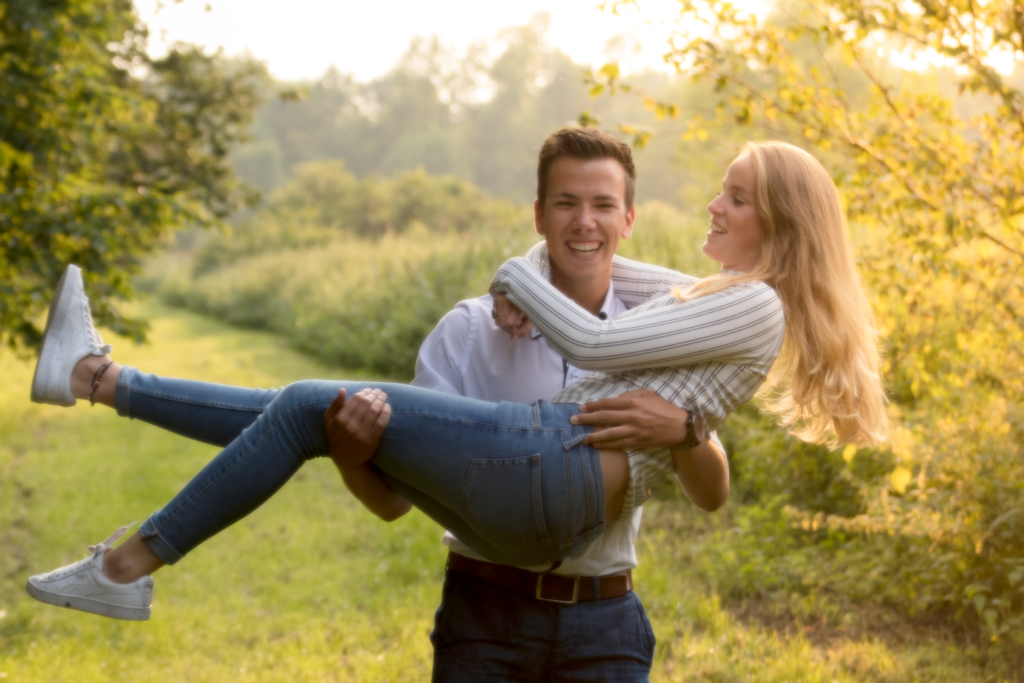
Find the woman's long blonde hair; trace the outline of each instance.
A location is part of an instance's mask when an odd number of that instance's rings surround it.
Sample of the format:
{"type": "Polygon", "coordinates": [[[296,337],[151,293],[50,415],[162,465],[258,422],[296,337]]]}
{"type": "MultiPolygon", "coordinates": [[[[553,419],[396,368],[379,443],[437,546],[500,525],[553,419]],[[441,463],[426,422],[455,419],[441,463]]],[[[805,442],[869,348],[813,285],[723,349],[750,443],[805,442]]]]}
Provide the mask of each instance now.
{"type": "Polygon", "coordinates": [[[885,439],[887,430],[884,395],[879,373],[879,350],[873,316],[857,275],[838,193],[830,176],[820,163],[804,150],[782,142],[747,143],[739,156],[749,155],[755,169],[755,207],[762,231],[761,255],[754,269],[741,275],[715,275],[674,294],[683,300],[703,296],[745,281],[760,280],[775,288],[785,313],[785,338],[781,352],[759,393],[764,408],[778,416],[780,423],[800,439],[813,443],[874,445],[885,439]]]}

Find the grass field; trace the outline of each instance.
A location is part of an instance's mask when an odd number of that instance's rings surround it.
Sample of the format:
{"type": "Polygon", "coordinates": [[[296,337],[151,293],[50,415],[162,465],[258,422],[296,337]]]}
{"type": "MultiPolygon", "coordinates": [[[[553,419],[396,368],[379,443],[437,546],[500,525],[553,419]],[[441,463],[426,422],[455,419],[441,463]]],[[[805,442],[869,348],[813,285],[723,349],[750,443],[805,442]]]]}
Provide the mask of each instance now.
{"type": "MultiPolygon", "coordinates": [[[[214,450],[81,403],[72,411],[27,402],[32,363],[0,352],[0,615],[0,679],[15,681],[429,681],[430,646],[427,637],[440,593],[444,555],[438,527],[416,512],[389,526],[355,505],[329,462],[312,462],[267,505],[157,577],[153,619],[144,623],[120,622],[41,605],[29,599],[21,589],[27,576],[73,561],[124,523],[144,520],[214,454],[214,450]]],[[[787,605],[726,606],[695,577],[714,568],[703,567],[690,542],[694,534],[727,528],[728,511],[714,518],[698,515],[682,502],[666,501],[650,506],[639,546],[638,589],[650,613],[659,642],[654,681],[956,681],[996,680],[978,668],[973,658],[936,630],[907,628],[887,617],[857,609],[817,621],[794,620],[787,605]]],[[[160,374],[256,386],[277,386],[302,377],[355,377],[359,374],[315,364],[268,335],[229,328],[207,319],[148,305],[153,320],[152,345],[139,347],[114,339],[117,360],[160,374]]]]}

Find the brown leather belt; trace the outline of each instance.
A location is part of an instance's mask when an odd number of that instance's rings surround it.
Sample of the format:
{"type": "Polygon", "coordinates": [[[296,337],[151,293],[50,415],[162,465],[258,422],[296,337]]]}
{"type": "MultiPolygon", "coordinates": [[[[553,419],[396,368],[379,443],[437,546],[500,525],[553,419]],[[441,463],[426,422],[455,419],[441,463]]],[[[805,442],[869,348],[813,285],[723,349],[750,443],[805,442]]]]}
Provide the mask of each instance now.
{"type": "Polygon", "coordinates": [[[574,604],[580,601],[590,601],[621,597],[627,595],[633,587],[630,569],[625,574],[599,577],[576,577],[534,572],[514,567],[475,560],[450,551],[445,570],[461,573],[535,598],[539,600],[568,604],[574,604]]]}

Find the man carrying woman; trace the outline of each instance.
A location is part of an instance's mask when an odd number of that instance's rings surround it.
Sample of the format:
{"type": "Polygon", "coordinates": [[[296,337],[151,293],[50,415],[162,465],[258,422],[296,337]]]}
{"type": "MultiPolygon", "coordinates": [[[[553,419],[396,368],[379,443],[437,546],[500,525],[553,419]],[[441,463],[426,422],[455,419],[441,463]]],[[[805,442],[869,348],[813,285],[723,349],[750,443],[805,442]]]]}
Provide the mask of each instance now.
{"type": "MultiPolygon", "coordinates": [[[[124,544],[107,553],[107,543],[99,544],[85,561],[29,580],[28,591],[43,601],[95,611],[141,618],[149,615],[138,596],[152,589],[151,573],[182,558],[191,549],[261,505],[309,458],[325,455],[330,448],[322,417],[342,388],[351,397],[366,389],[386,394],[389,420],[376,453],[358,449],[332,454],[342,470],[355,470],[372,461],[390,488],[450,530],[475,553],[491,561],[522,567],[557,563],[581,553],[617,522],[629,518],[667,474],[692,475],[670,449],[623,444],[622,449],[597,449],[582,443],[593,430],[579,423],[580,406],[646,387],[687,412],[685,446],[697,446],[730,412],[764,386],[764,407],[797,437],[814,442],[874,444],[884,437],[885,423],[874,326],[854,268],[837,193],[829,175],[809,154],[783,143],[748,144],[728,169],[721,194],[709,205],[712,220],[703,252],[723,265],[721,274],[701,280],[642,264],[624,263],[626,287],[617,288],[620,299],[627,293],[643,303],[614,320],[602,320],[558,291],[533,261],[513,258],[494,276],[495,320],[514,336],[524,334],[530,320],[569,363],[596,372],[559,392],[549,404],[486,403],[400,385],[309,381],[290,385],[259,407],[260,412],[195,479],[124,544]],[[72,589],[79,576],[109,584],[105,601],[89,601],[72,589]]],[[[46,400],[50,387],[71,386],[69,397],[84,395],[88,388],[126,413],[143,413],[170,396],[182,406],[178,416],[212,405],[244,414],[262,395],[242,401],[234,389],[148,376],[129,368],[115,368],[116,387],[103,386],[109,361],[90,366],[108,351],[97,338],[83,350],[84,361],[67,360],[48,323],[34,394],[46,400]]],[[[563,244],[584,258],[601,251],[600,240],[570,240],[563,244]]],[[[63,285],[55,298],[50,321],[59,320],[76,292],[63,285]]],[[[573,213],[571,196],[547,197],[543,210],[573,213]]],[[[204,428],[221,440],[231,434],[219,426],[204,428]]]]}
{"type": "MultiPolygon", "coordinates": [[[[447,531],[443,540],[451,552],[433,633],[435,681],[490,680],[555,681],[588,676],[593,680],[646,680],[652,663],[654,637],[641,602],[631,588],[642,507],[635,508],[633,514],[614,523],[581,553],[566,558],[556,569],[544,564],[523,569],[489,562],[447,531]]],[[[552,284],[577,304],[601,318],[614,319],[627,310],[611,281],[612,261],[618,242],[633,230],[635,170],[629,145],[594,129],[563,129],[550,136],[541,146],[535,219],[537,232],[545,238],[544,246],[530,253],[549,271],[552,284]]],[[[548,398],[590,373],[566,362],[535,327],[515,342],[492,321],[493,299],[488,296],[462,302],[442,320],[421,346],[413,386],[494,402],[507,401],[526,403],[548,398]]],[[[580,416],[588,424],[611,423],[619,427],[588,436],[584,442],[603,448],[675,446],[686,439],[686,413],[645,388],[593,404],[593,412],[580,416]]],[[[332,405],[327,433],[333,450],[343,454],[362,447],[374,453],[386,423],[385,404],[379,395],[366,393],[332,405]]],[[[702,509],[716,509],[728,496],[728,469],[724,457],[707,441],[678,455],[688,492],[702,509]]],[[[388,521],[408,510],[411,504],[391,489],[376,468],[366,462],[355,470],[341,470],[350,489],[375,513],[388,521]]],[[[627,298],[631,284],[621,282],[627,298]]]]}

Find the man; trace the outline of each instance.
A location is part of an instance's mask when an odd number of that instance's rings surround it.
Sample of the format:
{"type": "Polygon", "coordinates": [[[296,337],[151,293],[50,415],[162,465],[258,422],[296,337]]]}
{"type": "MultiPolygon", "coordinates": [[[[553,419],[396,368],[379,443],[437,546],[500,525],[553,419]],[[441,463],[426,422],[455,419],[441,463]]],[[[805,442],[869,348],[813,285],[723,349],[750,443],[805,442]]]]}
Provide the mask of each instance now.
{"type": "MultiPolygon", "coordinates": [[[[442,596],[433,631],[435,681],[519,680],[528,681],[589,680],[647,681],[653,657],[654,636],[642,605],[633,592],[630,570],[637,565],[633,545],[642,515],[638,507],[629,519],[607,521],[607,531],[581,553],[553,566],[514,568],[488,562],[447,532],[443,540],[450,552],[442,596]]],[[[599,316],[614,318],[626,310],[611,282],[612,258],[620,240],[630,237],[635,215],[633,200],[636,174],[628,145],[595,130],[565,129],[547,138],[540,152],[535,220],[537,232],[545,238],[546,250],[532,250],[531,255],[546,253],[552,284],[582,307],[599,316]]],[[[532,326],[523,320],[512,339],[491,320],[497,316],[490,296],[462,302],[442,320],[421,346],[414,385],[485,400],[529,402],[550,397],[588,373],[565,362],[532,326]]],[[[580,423],[616,426],[589,436],[587,442],[604,449],[668,446],[685,441],[687,414],[649,391],[643,390],[590,404],[580,423]]],[[[342,394],[324,416],[333,448],[374,450],[390,413],[382,393],[369,391],[348,401],[342,394]]],[[[687,494],[704,509],[717,509],[728,495],[728,469],[722,452],[706,443],[673,454],[687,494]]],[[[358,470],[341,470],[347,486],[371,510],[388,521],[404,514],[411,506],[369,465],[358,470]]]]}

